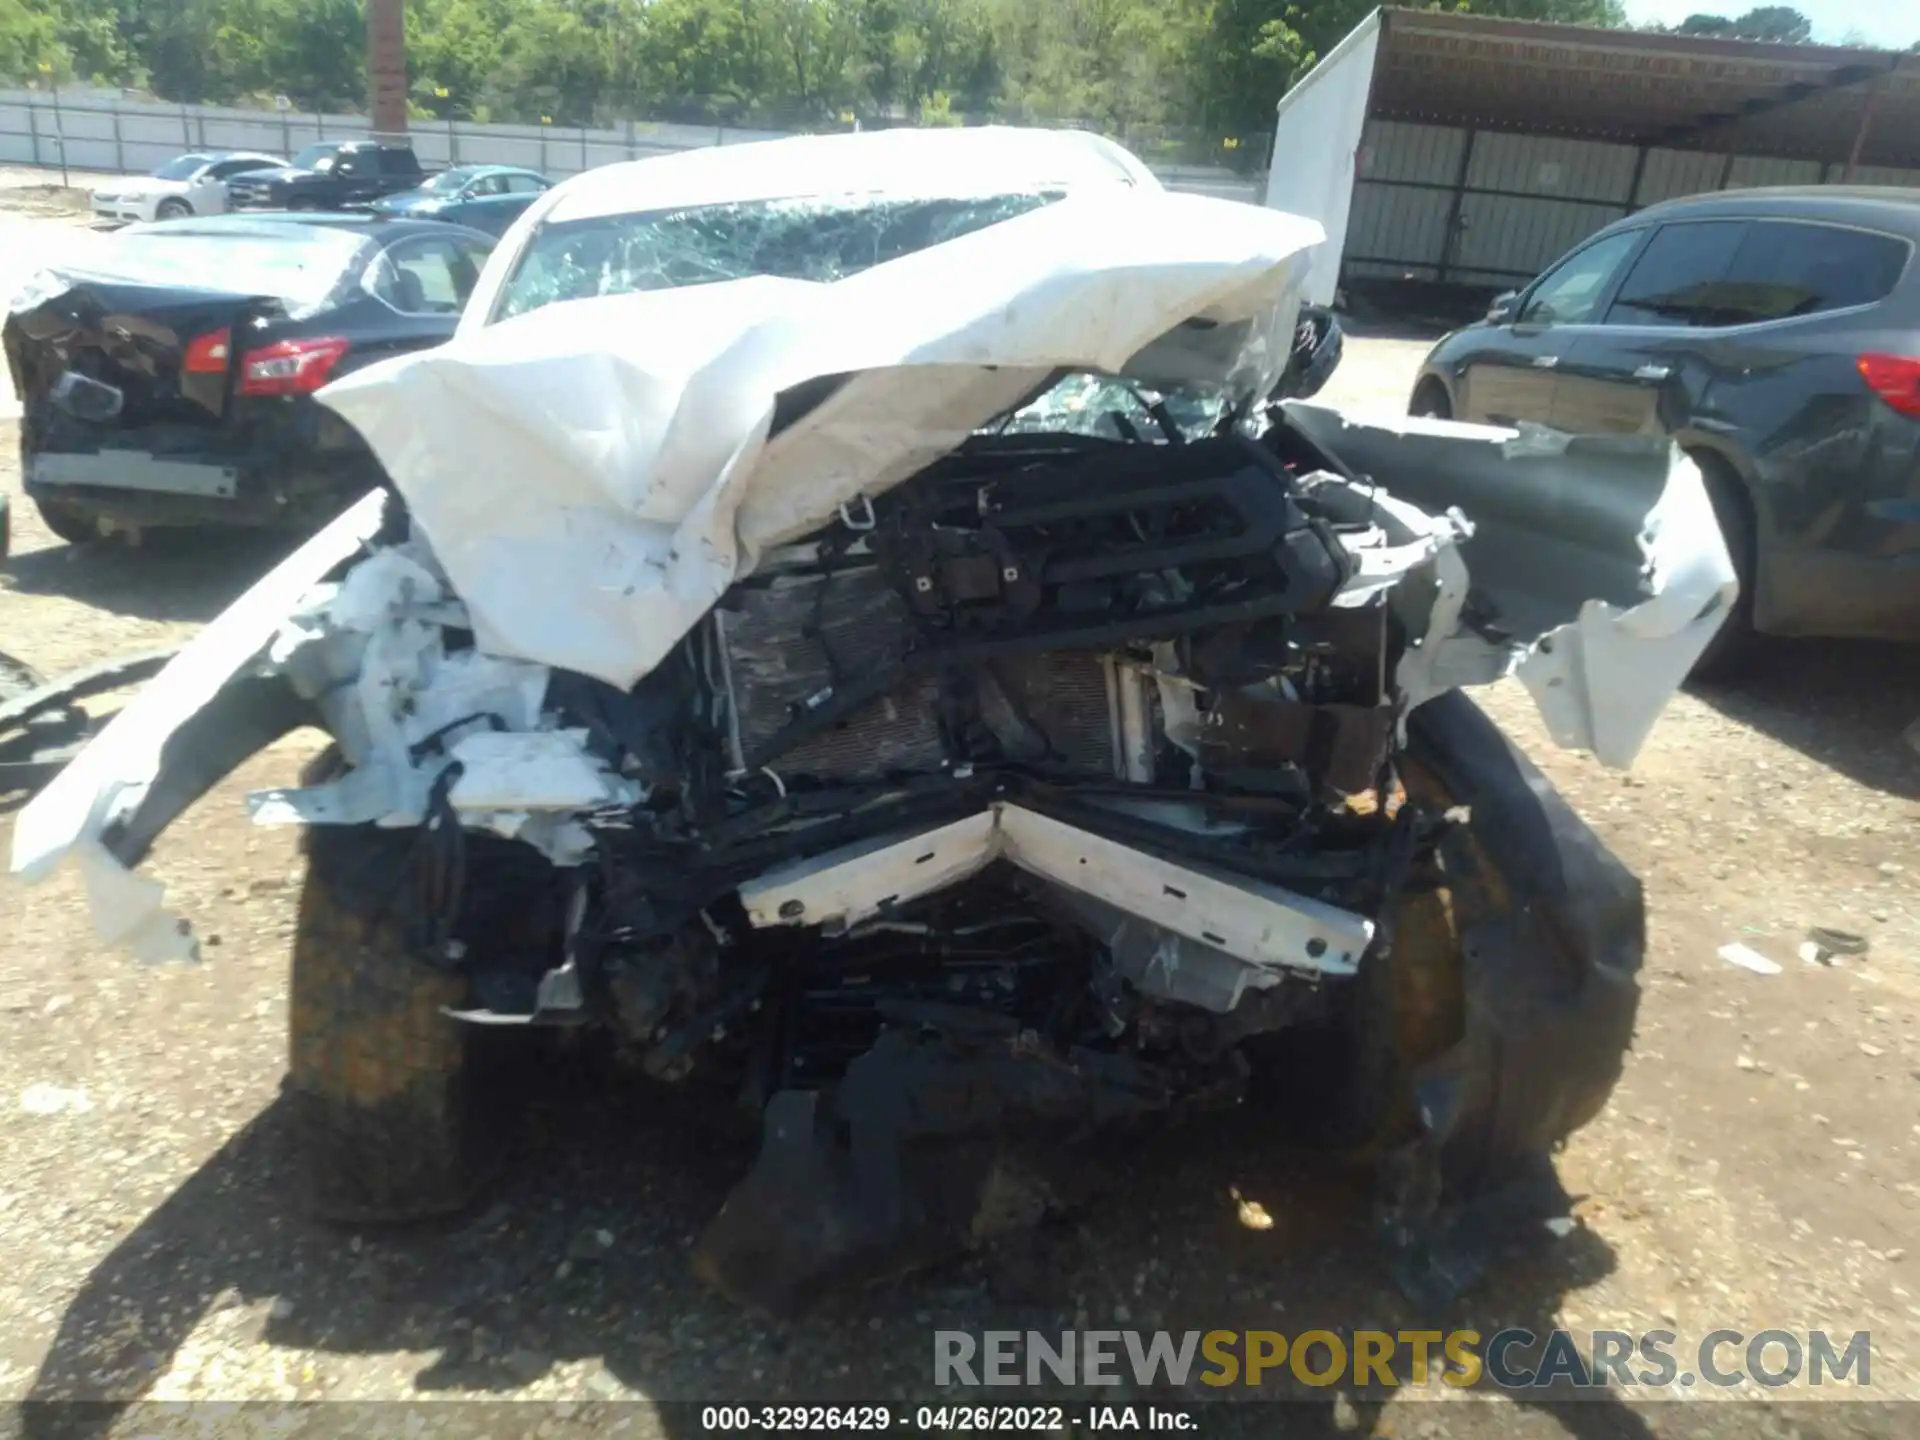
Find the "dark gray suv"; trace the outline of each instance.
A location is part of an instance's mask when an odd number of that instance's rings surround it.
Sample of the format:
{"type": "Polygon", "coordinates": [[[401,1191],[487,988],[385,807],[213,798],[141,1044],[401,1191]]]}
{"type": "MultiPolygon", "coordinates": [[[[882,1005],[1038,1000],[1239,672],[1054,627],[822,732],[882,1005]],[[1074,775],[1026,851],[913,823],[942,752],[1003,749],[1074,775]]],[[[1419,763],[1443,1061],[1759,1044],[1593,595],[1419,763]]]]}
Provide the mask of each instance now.
{"type": "Polygon", "coordinates": [[[1741,605],[1702,667],[1731,662],[1751,632],[1920,639],[1920,268],[1912,258],[1920,233],[1920,189],[1811,187],[1732,191],[1685,198],[1645,209],[1598,232],[1523,289],[1496,299],[1485,320],[1443,337],[1427,357],[1411,399],[1413,413],[1497,423],[1532,421],[1575,433],[1668,433],[1702,466],[1742,580],[1741,605]]]}

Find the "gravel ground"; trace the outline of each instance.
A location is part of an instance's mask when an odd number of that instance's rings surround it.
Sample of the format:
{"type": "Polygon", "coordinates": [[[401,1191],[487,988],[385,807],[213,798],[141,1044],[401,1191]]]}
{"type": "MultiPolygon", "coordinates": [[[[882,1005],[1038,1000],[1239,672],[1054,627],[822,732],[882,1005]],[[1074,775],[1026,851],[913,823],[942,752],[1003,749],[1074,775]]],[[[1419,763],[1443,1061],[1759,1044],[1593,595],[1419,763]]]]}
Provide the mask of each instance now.
{"type": "MultiPolygon", "coordinates": [[[[1275,1148],[1246,1113],[1152,1141],[1123,1161],[1123,1183],[1078,1223],[1020,1249],[825,1304],[803,1323],[775,1326],[718,1301],[689,1275],[685,1250],[751,1152],[751,1138],[684,1095],[639,1090],[610,1098],[569,1073],[542,1084],[515,1178],[485,1209],[456,1223],[397,1233],[329,1231],[295,1216],[279,1083],[298,862],[291,835],[246,826],[240,796],[289,775],[314,742],[297,736],[258,758],[162,839],[150,865],[207,940],[205,965],[144,970],[100,947],[72,881],[0,886],[0,1397],[97,1400],[477,1398],[847,1402],[928,1395],[933,1330],[1099,1325],[1186,1328],[1667,1328],[1694,1339],[1715,1328],[1872,1330],[1875,1395],[1920,1394],[1920,1061],[1916,816],[1920,763],[1900,738],[1920,699],[1908,651],[1823,643],[1774,647],[1747,684],[1681,696],[1629,777],[1550,748],[1522,693],[1501,686],[1485,702],[1647,883],[1654,926],[1638,1044],[1612,1106],[1559,1157],[1562,1179],[1580,1199],[1571,1235],[1531,1245],[1445,1313],[1419,1313],[1389,1285],[1361,1228],[1362,1178],[1275,1148]],[[1838,968],[1803,966],[1793,951],[1809,924],[1865,932],[1872,954],[1838,968]],[[1785,965],[1764,977],[1718,961],[1716,947],[1737,938],[1785,965]],[[1250,1228],[1246,1201],[1273,1223],[1250,1228]]],[[[15,556],[0,566],[0,646],[49,671],[188,635],[274,560],[276,546],[205,538],[137,550],[59,545],[21,501],[10,425],[0,479],[15,496],[15,556]]],[[[1522,1406],[1411,1386],[1312,1407],[1218,1407],[1203,1433],[1310,1423],[1384,1436],[1913,1434],[1914,1415],[1781,1403],[1765,1416],[1723,1404],[1522,1406]]],[[[1398,406],[1424,340],[1359,336],[1327,399],[1398,406]]],[[[593,1406],[545,1413],[542,1432],[695,1433],[697,1411],[593,1406]]],[[[88,1411],[90,1433],[153,1434],[164,1416],[88,1411]]],[[[388,1429],[391,1413],[340,1408],[347,1429],[388,1429]]]]}

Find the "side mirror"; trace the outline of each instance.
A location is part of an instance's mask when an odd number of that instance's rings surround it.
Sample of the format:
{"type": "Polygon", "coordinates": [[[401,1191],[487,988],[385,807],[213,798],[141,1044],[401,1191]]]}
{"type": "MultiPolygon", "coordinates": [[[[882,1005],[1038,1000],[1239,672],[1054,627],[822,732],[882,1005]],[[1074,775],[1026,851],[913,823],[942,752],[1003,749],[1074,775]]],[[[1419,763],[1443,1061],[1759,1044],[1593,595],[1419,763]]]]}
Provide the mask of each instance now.
{"type": "Polygon", "coordinates": [[[1514,291],[1500,293],[1490,304],[1486,316],[1488,323],[1495,324],[1507,323],[1516,317],[1519,307],[1519,293],[1514,291]]]}

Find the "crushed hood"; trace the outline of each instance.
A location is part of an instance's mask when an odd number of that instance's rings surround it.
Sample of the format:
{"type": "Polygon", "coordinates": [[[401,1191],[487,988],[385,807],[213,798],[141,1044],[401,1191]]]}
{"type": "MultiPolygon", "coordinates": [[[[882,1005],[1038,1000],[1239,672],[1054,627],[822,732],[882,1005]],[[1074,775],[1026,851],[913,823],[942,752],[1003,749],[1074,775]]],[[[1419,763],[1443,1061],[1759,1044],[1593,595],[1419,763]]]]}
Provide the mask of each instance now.
{"type": "Polygon", "coordinates": [[[479,644],[489,652],[590,674],[624,689],[648,672],[767,548],[808,533],[844,507],[888,491],[1065,369],[1123,373],[1147,383],[1207,383],[1250,396],[1272,387],[1286,364],[1307,256],[1324,232],[1311,220],[1206,197],[1119,186],[1090,190],[829,284],[761,277],[563,302],[462,333],[451,345],[356,372],[320,393],[371,445],[469,610],[479,644]]]}

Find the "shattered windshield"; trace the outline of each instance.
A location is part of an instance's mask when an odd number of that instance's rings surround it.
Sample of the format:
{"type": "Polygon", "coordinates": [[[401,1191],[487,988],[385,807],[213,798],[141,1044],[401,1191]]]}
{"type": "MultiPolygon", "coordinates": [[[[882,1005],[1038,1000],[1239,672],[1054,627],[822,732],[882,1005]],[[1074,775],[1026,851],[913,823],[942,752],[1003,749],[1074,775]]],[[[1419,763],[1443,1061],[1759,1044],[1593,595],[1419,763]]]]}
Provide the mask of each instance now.
{"type": "Polygon", "coordinates": [[[1114,440],[1171,441],[1176,434],[1182,442],[1196,440],[1216,432],[1229,408],[1228,398],[1222,392],[1199,389],[1160,392],[1118,377],[1077,372],[1066,376],[1021,408],[984,427],[984,434],[1072,434],[1114,440]]]}
{"type": "Polygon", "coordinates": [[[1042,191],[959,198],[902,198],[869,194],[760,200],[660,211],[601,216],[543,225],[522,253],[501,294],[492,319],[507,319],[555,302],[764,276],[828,283],[1010,219],[1062,198],[1062,191],[1042,191]]]}

